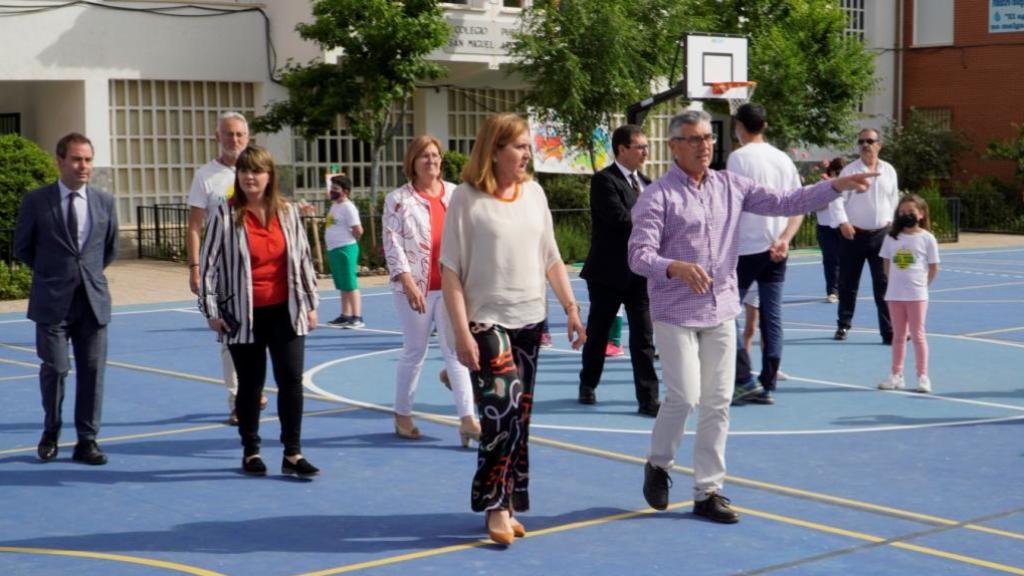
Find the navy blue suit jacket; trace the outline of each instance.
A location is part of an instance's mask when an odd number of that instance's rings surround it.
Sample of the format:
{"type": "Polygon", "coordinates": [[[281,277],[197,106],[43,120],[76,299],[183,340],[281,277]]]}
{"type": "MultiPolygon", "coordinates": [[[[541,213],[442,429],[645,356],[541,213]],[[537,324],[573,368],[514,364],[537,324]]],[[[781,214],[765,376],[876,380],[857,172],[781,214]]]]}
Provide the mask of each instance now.
{"type": "Polygon", "coordinates": [[[62,208],[59,185],[55,182],[27,193],[20,207],[15,235],[15,256],[32,269],[33,275],[28,310],[28,318],[40,324],[58,324],[66,318],[79,280],[83,283],[89,303],[100,325],[105,325],[110,322],[111,300],[104,269],[117,257],[118,225],[113,195],[97,188],[87,187],[86,194],[88,210],[91,226],[89,235],[80,252],[68,232],[62,208]]]}

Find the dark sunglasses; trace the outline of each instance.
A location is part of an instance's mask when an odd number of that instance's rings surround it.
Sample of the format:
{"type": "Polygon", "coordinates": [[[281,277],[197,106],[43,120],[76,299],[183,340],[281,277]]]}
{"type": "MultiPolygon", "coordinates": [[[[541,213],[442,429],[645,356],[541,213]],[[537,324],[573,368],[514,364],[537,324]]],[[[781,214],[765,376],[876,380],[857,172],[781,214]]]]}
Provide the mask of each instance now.
{"type": "Polygon", "coordinates": [[[857,140],[857,144],[862,146],[865,145],[872,145],[879,141],[876,139],[872,139],[868,138],[866,139],[859,139],[857,140]]]}

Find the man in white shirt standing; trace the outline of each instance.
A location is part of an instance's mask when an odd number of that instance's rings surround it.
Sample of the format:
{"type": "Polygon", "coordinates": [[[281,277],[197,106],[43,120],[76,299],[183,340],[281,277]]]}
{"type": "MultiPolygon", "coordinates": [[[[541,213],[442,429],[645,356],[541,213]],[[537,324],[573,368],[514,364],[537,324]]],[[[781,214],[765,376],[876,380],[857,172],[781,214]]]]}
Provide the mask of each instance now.
{"type": "Polygon", "coordinates": [[[846,166],[840,176],[868,172],[880,173],[864,194],[844,194],[831,204],[832,216],[841,233],[838,325],[834,340],[846,340],[853,319],[860,279],[865,261],[869,264],[882,344],[891,345],[893,332],[887,305],[884,299],[887,287],[887,279],[879,253],[899,200],[899,190],[896,170],[877,156],[882,146],[878,131],[870,128],[859,131],[857,143],[860,149],[860,158],[846,166]]]}
{"type": "MultiPolygon", "coordinates": [[[[249,131],[246,118],[238,112],[225,112],[219,118],[216,136],[220,150],[219,156],[201,167],[195,174],[190,190],[187,203],[190,207],[187,241],[187,248],[189,268],[189,283],[191,291],[198,296],[200,288],[199,257],[202,233],[208,215],[218,208],[220,203],[227,201],[234,194],[235,170],[235,161],[249,143],[249,131]]],[[[227,346],[221,343],[221,354],[224,382],[228,390],[229,423],[237,425],[235,402],[237,390],[237,379],[233,363],[227,346]]],[[[261,407],[266,407],[267,399],[264,395],[261,399],[261,407]]]]}
{"type": "MultiPolygon", "coordinates": [[[[762,362],[759,382],[751,380],[746,386],[736,386],[734,400],[759,404],[773,404],[777,377],[783,347],[782,308],[782,294],[787,264],[789,243],[798,230],[803,219],[802,215],[787,217],[764,216],[743,211],[740,216],[739,225],[737,277],[741,301],[753,282],[756,282],[760,301],[760,322],[762,362]]],[[[748,103],[741,106],[734,117],[735,132],[742,146],[730,154],[727,163],[727,170],[754,180],[758,184],[777,190],[789,190],[801,187],[799,174],[795,165],[786,154],[765,141],[764,132],[768,125],[764,108],[758,104],[748,103]]],[[[738,354],[747,354],[742,346],[737,346],[738,354]]]]}

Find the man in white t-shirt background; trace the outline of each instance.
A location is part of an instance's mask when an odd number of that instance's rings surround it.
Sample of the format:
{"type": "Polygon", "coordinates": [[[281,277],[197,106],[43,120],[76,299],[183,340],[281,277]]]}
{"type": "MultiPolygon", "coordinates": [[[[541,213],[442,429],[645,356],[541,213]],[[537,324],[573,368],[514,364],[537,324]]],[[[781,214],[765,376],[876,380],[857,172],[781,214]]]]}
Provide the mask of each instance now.
{"type": "MultiPolygon", "coordinates": [[[[202,234],[208,216],[223,202],[227,201],[234,192],[235,172],[235,162],[242,151],[249,145],[249,131],[246,118],[238,112],[225,112],[219,117],[216,138],[219,144],[219,156],[201,167],[194,175],[187,202],[190,207],[187,240],[187,249],[189,268],[189,283],[191,291],[198,296],[200,287],[199,256],[202,234]]],[[[237,379],[227,344],[221,343],[221,354],[224,383],[228,390],[229,422],[237,426],[237,418],[235,414],[235,398],[237,391],[237,379]]],[[[261,399],[261,407],[267,406],[267,399],[264,395],[261,399]]]]}
{"type": "MultiPolygon", "coordinates": [[[[748,374],[738,374],[734,401],[761,404],[773,404],[777,377],[783,348],[782,297],[790,241],[799,228],[804,216],[774,217],[741,212],[739,227],[737,275],[741,301],[755,281],[760,301],[761,371],[757,381],[748,374]]],[[[742,147],[732,152],[727,160],[727,170],[754,180],[757,184],[776,190],[791,190],[801,186],[798,170],[790,158],[784,153],[765,141],[764,132],[768,125],[764,108],[760,104],[746,103],[738,109],[734,118],[735,131],[742,147]]],[[[740,357],[736,367],[749,366],[749,360],[740,357]]],[[[741,344],[737,349],[737,355],[747,354],[741,344]]]]}

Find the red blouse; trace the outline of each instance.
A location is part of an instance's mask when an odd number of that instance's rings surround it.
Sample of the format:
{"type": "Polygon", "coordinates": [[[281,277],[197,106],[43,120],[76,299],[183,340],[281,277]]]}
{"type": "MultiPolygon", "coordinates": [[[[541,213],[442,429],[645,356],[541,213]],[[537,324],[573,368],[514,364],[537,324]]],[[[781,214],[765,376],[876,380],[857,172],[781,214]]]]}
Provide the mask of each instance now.
{"type": "Polygon", "coordinates": [[[255,215],[246,211],[245,224],[248,238],[252,275],[252,304],[253,308],[270,306],[288,301],[287,268],[287,249],[285,237],[278,218],[274,216],[269,217],[267,226],[263,227],[255,215]]]}
{"type": "Polygon", "coordinates": [[[439,261],[441,249],[441,242],[446,212],[446,208],[442,201],[440,193],[435,198],[421,192],[417,189],[417,193],[429,203],[431,234],[430,271],[427,290],[432,291],[441,290],[441,274],[439,261]]]}

